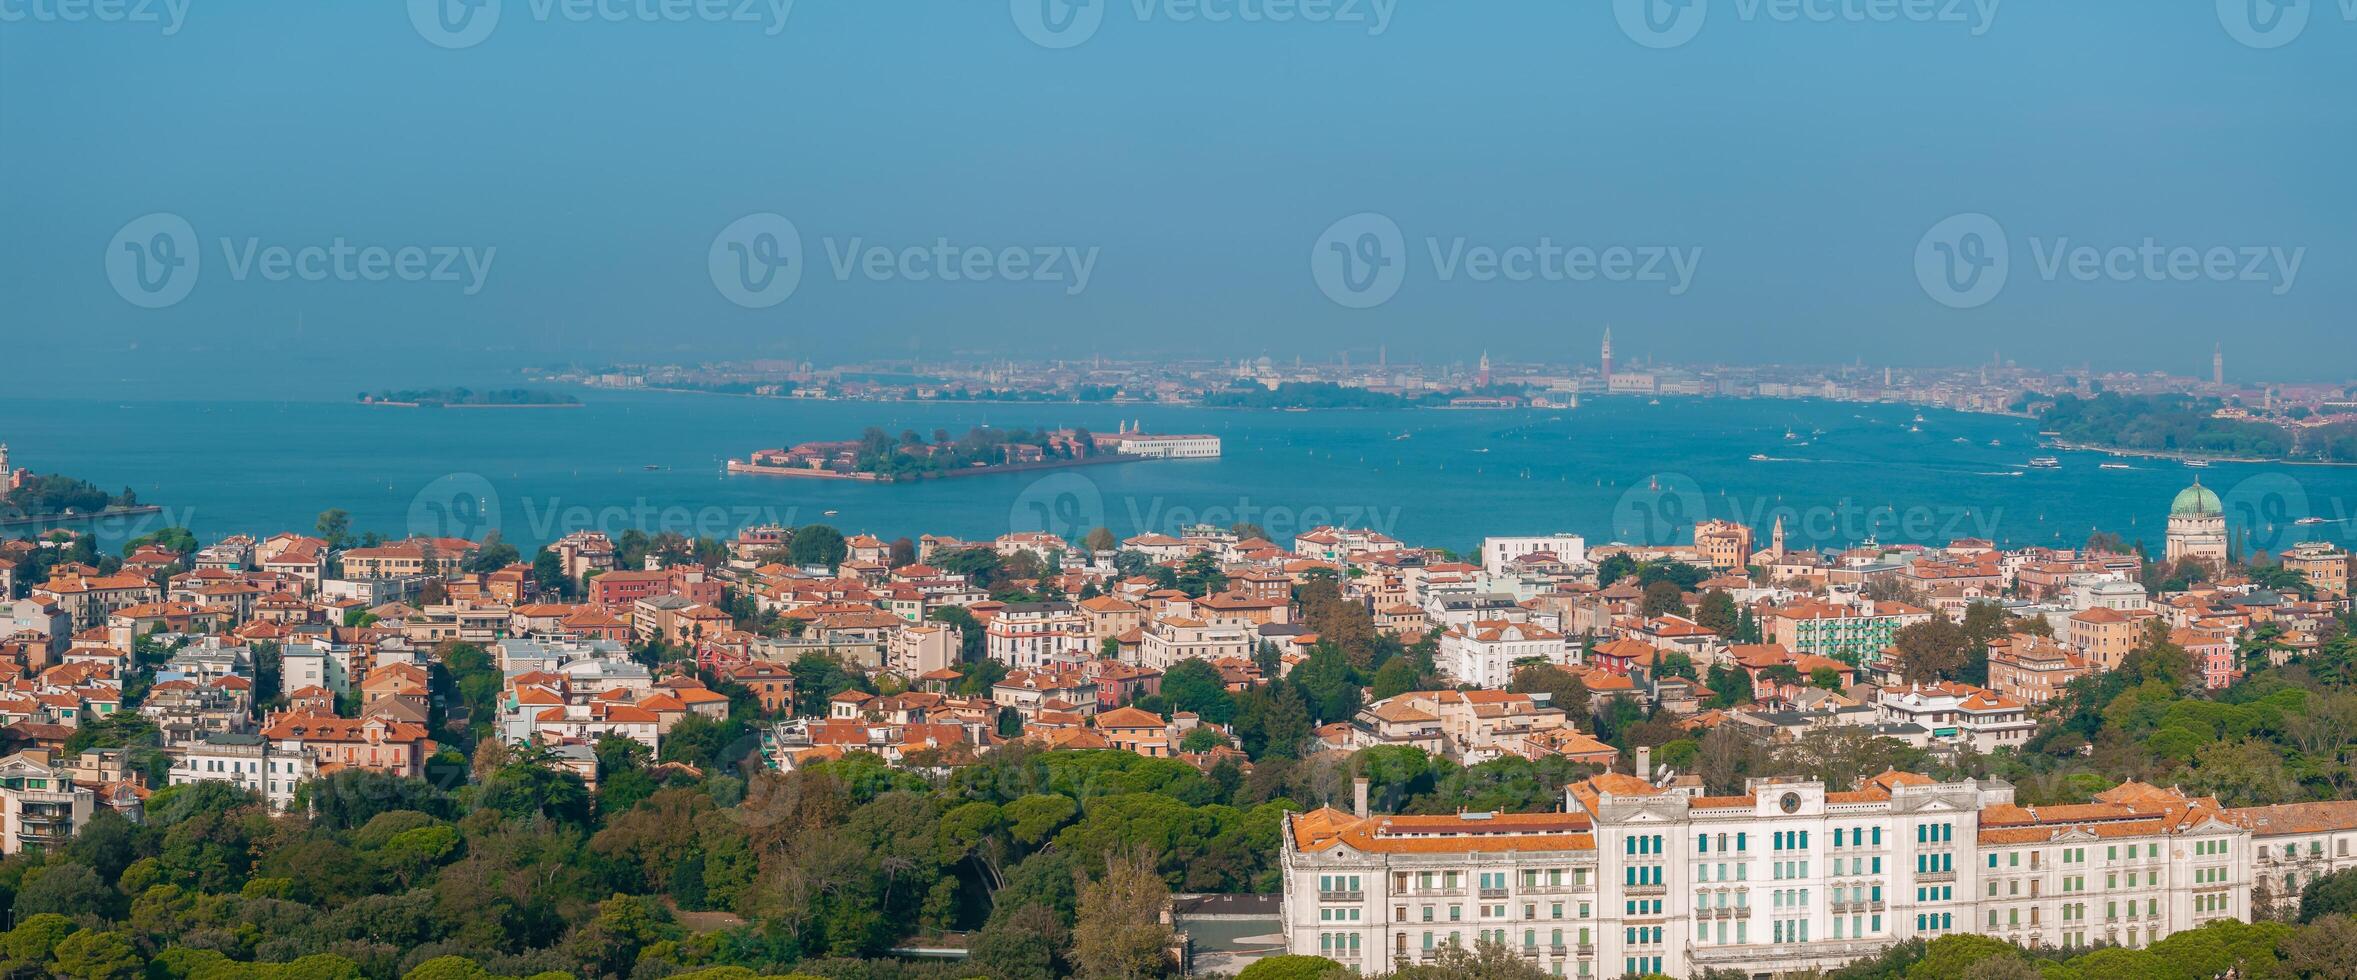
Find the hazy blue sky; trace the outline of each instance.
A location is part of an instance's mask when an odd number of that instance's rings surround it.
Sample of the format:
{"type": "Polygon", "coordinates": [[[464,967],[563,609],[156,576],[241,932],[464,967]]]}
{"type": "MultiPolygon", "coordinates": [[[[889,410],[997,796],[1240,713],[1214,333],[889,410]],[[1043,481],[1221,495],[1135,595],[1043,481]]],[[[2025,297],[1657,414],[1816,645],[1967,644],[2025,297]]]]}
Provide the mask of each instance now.
{"type": "Polygon", "coordinates": [[[1964,363],[1998,348],[2027,362],[2200,370],[2221,338],[2236,376],[2357,377],[2350,332],[2357,218],[2357,25],[2337,0],[2277,11],[2268,0],[2004,0],[1810,0],[1794,18],[1775,0],[1687,0],[1701,15],[1608,0],[1337,0],[1332,22],[1269,22],[1268,12],[1323,9],[1314,1],[798,0],[774,35],[772,1],[502,0],[459,20],[459,0],[351,3],[147,0],[156,22],[60,21],[55,0],[6,0],[0,16],[0,361],[45,358],[80,376],[139,385],[218,372],[222,386],[430,382],[517,363],[758,355],[839,359],[897,352],[1323,354],[1387,343],[1395,358],[1588,357],[1608,321],[1624,358],[1964,363]],[[740,306],[715,286],[716,235],[758,212],[788,218],[802,246],[799,286],[772,307],[740,306]],[[1631,275],[1481,280],[1450,256],[1540,244],[1632,250],[1631,275]],[[835,256],[858,245],[931,246],[985,247],[994,281],[930,282],[837,269],[835,256]],[[1312,268],[1379,225],[1330,225],[1368,211],[1398,227],[1396,286],[1331,298],[1312,268]],[[357,258],[318,281],[269,276],[271,254],[342,241],[357,247],[420,247],[419,281],[365,281],[357,258]],[[2220,266],[2104,265],[2090,278],[2053,263],[2057,248],[2139,246],[2147,240],[2192,256],[2232,249],[2220,266]],[[193,233],[196,275],[134,305],[124,275],[170,283],[156,234],[193,233]],[[1062,281],[1004,281],[997,255],[1053,250],[1062,281]],[[1918,270],[1987,270],[1991,246],[2008,253],[2003,287],[1918,270]]]}

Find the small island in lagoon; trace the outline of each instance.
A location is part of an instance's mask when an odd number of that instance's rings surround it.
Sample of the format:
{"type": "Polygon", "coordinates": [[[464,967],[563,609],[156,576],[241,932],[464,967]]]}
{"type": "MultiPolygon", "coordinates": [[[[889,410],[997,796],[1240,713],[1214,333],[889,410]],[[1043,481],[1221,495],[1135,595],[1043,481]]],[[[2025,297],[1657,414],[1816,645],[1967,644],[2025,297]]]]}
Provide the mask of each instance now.
{"type": "Polygon", "coordinates": [[[360,393],[357,399],[361,404],[381,407],[488,408],[577,408],[582,404],[574,395],[519,388],[478,391],[461,387],[450,388],[387,390],[360,393]]]}
{"type": "Polygon", "coordinates": [[[737,474],[895,482],[1156,459],[1214,459],[1221,454],[1221,441],[1217,436],[1148,434],[1126,422],[1113,435],[1097,434],[1082,428],[1045,429],[976,427],[956,438],[937,428],[929,439],[909,429],[896,437],[879,427],[869,427],[858,440],[810,442],[781,449],[758,450],[749,459],[728,461],[727,472],[737,474]]]}

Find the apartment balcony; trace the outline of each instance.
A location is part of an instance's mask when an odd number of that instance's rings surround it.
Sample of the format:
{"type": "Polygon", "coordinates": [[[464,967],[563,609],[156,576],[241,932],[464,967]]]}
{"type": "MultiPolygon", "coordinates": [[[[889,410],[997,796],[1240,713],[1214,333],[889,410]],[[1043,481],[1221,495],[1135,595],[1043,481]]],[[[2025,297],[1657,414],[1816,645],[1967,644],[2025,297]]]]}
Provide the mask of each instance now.
{"type": "Polygon", "coordinates": [[[1400,898],[1427,898],[1464,897],[1468,891],[1463,887],[1435,887],[1428,888],[1416,888],[1394,889],[1394,896],[1400,898]]]}
{"type": "Polygon", "coordinates": [[[1695,909],[1695,918],[1703,920],[1723,920],[1743,918],[1747,918],[1750,911],[1749,906],[1710,906],[1695,909]]]}
{"type": "Polygon", "coordinates": [[[1318,893],[1319,903],[1357,903],[1364,901],[1364,891],[1322,891],[1318,893]]]}
{"type": "Polygon", "coordinates": [[[1952,870],[1944,870],[1940,871],[1920,872],[1914,875],[1914,879],[1918,882],[1927,883],[1949,883],[1957,880],[1957,873],[1952,870]]]}
{"type": "Polygon", "coordinates": [[[1480,888],[1478,894],[1479,898],[1501,900],[1508,898],[1508,889],[1502,888],[1480,888]]]}
{"type": "Polygon", "coordinates": [[[1855,901],[1838,901],[1830,903],[1830,911],[1834,914],[1858,913],[1867,912],[1879,912],[1884,910],[1886,904],[1881,900],[1857,900],[1855,901]]]}
{"type": "Polygon", "coordinates": [[[1629,896],[1662,896],[1667,894],[1669,887],[1665,884],[1637,884],[1623,886],[1623,892],[1629,896]]]}

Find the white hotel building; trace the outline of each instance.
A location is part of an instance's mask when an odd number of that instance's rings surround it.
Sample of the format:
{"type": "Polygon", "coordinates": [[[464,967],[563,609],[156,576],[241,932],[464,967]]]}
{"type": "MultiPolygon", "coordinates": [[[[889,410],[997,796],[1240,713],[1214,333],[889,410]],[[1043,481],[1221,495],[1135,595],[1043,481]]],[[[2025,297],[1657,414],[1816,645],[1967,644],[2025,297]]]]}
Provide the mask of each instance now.
{"type": "Polygon", "coordinates": [[[1745,794],[1723,797],[1611,773],[1569,787],[1565,813],[1381,816],[1324,809],[1288,816],[1282,856],[1287,952],[1327,957],[1369,973],[1432,960],[1445,946],[1491,939],[1558,976],[1608,977],[1641,971],[1683,976],[1720,968],[1760,975],[1836,967],[1906,939],[1973,931],[2026,945],[2081,946],[2105,942],[2136,946],[2221,918],[2249,918],[2254,894],[2283,901],[2316,875],[2357,864],[2357,801],[2233,810],[2171,790],[2130,782],[2085,805],[2017,807],[2011,785],[1994,781],[1935,782],[1921,775],[1889,772],[1842,793],[1810,780],[1754,780],[1745,794]]]}

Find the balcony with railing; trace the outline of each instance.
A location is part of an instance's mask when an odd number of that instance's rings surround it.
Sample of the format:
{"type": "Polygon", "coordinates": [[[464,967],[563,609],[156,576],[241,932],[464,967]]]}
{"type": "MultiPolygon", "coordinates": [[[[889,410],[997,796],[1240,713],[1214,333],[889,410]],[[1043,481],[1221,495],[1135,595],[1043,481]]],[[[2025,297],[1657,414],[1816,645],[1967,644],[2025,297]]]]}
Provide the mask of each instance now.
{"type": "Polygon", "coordinates": [[[1319,891],[1318,900],[1322,903],[1358,903],[1364,901],[1364,892],[1357,890],[1349,891],[1319,891]]]}

